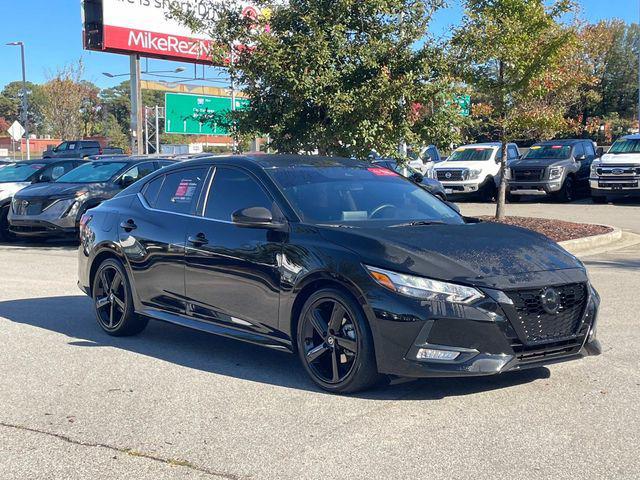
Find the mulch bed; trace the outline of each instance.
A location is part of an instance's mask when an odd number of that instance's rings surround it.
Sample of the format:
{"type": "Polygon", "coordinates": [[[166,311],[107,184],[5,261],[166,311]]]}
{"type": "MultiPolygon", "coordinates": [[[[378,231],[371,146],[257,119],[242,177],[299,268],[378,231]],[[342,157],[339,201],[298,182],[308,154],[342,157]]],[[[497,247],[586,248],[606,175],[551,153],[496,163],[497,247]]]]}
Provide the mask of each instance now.
{"type": "MultiPolygon", "coordinates": [[[[535,231],[544,235],[554,241],[559,242],[603,234],[613,231],[610,227],[599,225],[583,224],[550,219],[510,216],[499,222],[510,225],[522,227],[535,231]]],[[[498,222],[493,216],[482,216],[481,219],[487,221],[498,222]]]]}

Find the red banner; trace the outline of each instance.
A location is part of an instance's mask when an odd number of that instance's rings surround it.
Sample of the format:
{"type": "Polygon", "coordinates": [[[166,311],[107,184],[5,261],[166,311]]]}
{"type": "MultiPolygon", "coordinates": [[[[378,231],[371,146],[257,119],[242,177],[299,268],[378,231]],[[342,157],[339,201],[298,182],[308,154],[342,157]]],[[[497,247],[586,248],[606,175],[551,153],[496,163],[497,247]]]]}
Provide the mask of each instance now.
{"type": "Polygon", "coordinates": [[[210,41],[186,37],[127,28],[104,25],[103,49],[107,51],[124,52],[132,52],[170,60],[185,61],[211,62],[209,55],[211,43],[210,41]]]}

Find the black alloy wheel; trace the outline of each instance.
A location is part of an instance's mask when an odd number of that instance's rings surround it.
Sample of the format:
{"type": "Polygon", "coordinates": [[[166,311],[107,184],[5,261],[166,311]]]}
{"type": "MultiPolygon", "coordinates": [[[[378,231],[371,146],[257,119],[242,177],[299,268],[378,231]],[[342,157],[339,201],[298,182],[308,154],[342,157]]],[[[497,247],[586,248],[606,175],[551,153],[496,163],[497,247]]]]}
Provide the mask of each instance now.
{"type": "Polygon", "coordinates": [[[298,352],[305,368],[316,384],[328,391],[345,393],[358,391],[369,387],[377,381],[378,377],[373,350],[373,342],[369,328],[359,306],[348,296],[337,290],[327,289],[316,293],[308,299],[302,311],[298,327],[298,352]]]}
{"type": "Polygon", "coordinates": [[[564,203],[568,203],[573,201],[575,194],[575,190],[573,178],[569,176],[565,180],[560,191],[558,192],[557,196],[558,200],[564,203]]]}
{"type": "Polygon", "coordinates": [[[96,272],[93,282],[93,290],[92,294],[97,321],[102,329],[109,334],[115,336],[123,336],[134,335],[140,332],[146,327],[148,320],[135,314],[133,310],[132,293],[126,273],[121,263],[114,259],[107,259],[100,266],[96,272]]]}

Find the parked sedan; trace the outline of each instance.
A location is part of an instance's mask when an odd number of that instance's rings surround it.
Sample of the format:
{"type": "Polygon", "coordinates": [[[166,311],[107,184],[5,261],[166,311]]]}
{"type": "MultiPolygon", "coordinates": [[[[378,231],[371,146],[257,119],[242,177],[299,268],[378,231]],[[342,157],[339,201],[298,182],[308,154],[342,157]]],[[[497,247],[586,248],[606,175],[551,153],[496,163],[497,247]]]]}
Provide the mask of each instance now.
{"type": "Polygon", "coordinates": [[[9,230],[8,216],[13,195],[20,190],[32,184],[51,182],[85,162],[77,159],[45,159],[40,160],[13,162],[5,165],[0,163],[0,241],[5,241],[11,239],[12,235],[9,230]]]}
{"type": "Polygon", "coordinates": [[[353,392],[373,386],[384,374],[411,377],[491,375],[600,354],[595,325],[599,299],[580,261],[544,236],[518,227],[468,220],[412,182],[385,169],[350,159],[264,155],[199,159],[172,166],[153,174],[84,215],[80,221],[79,286],[92,297],[98,326],[112,336],[132,335],[142,331],[152,318],[297,354],[310,377],[321,388],[334,392],[353,392]]]}
{"type": "MultiPolygon", "coordinates": [[[[396,172],[425,187],[430,193],[446,202],[447,198],[443,185],[437,180],[433,178],[429,178],[409,165],[399,166],[396,161],[391,159],[386,159],[384,160],[377,160],[373,162],[376,165],[382,166],[396,172]]],[[[433,168],[430,172],[434,172],[433,168]]]]}
{"type": "Polygon", "coordinates": [[[73,236],[77,234],[80,217],[85,211],[98,205],[103,201],[110,198],[133,183],[156,170],[173,162],[168,160],[119,158],[112,160],[92,161],[62,176],[52,183],[27,187],[14,196],[8,216],[10,232],[21,237],[73,236]]]}

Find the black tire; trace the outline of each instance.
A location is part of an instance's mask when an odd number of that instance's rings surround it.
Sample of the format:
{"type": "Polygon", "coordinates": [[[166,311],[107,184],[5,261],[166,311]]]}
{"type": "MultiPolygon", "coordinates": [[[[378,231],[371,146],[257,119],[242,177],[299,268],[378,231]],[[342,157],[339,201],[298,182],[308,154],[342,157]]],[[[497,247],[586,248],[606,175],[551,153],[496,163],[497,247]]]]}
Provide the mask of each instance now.
{"type": "Polygon", "coordinates": [[[573,178],[569,176],[565,180],[560,191],[557,192],[555,196],[557,200],[563,203],[568,203],[574,200],[575,196],[575,186],[573,178]]]}
{"type": "Polygon", "coordinates": [[[361,308],[351,296],[339,290],[330,288],[320,290],[309,297],[302,308],[297,327],[297,348],[300,359],[305,369],[311,378],[320,388],[333,393],[352,393],[368,389],[377,383],[381,377],[377,370],[372,334],[367,321],[361,308]]]}
{"type": "Polygon", "coordinates": [[[8,215],[10,206],[10,204],[0,207],[0,241],[5,242],[13,241],[16,239],[16,235],[12,233],[9,229],[8,215]]]}
{"type": "Polygon", "coordinates": [[[134,311],[132,292],[127,274],[121,262],[112,257],[103,261],[96,271],[92,284],[92,295],[96,317],[99,326],[108,334],[112,336],[131,336],[140,333],[148,325],[148,318],[137,315],[134,311]]]}
{"type": "Polygon", "coordinates": [[[595,204],[604,204],[608,203],[607,198],[604,196],[592,196],[592,202],[595,204]]]}
{"type": "Polygon", "coordinates": [[[498,191],[493,178],[488,178],[485,182],[480,188],[479,193],[481,201],[486,202],[493,202],[497,197],[498,191]]]}

